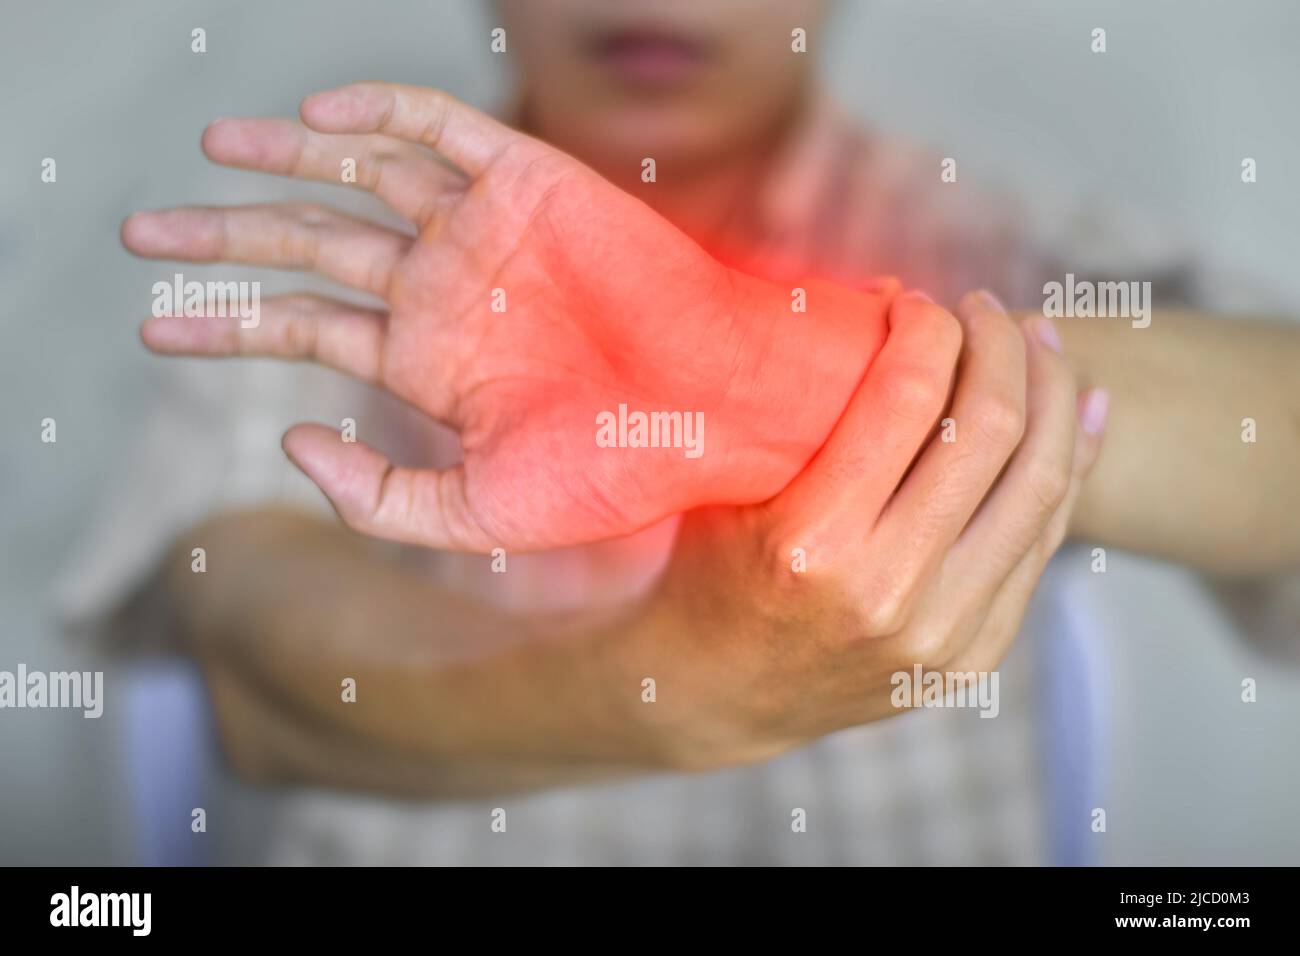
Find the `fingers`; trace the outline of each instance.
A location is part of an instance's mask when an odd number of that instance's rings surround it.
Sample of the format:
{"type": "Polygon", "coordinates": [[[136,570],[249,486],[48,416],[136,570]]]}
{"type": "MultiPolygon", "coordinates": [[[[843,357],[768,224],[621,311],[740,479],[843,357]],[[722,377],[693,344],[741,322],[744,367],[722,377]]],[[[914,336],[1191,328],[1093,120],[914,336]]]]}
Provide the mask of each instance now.
{"type": "Polygon", "coordinates": [[[1066,537],[1070,519],[1083,484],[1096,462],[1105,426],[1108,398],[1103,390],[1093,389],[1079,395],[1079,418],[1069,488],[1063,500],[1037,538],[1020,557],[989,603],[980,629],[963,651],[953,669],[959,671],[992,669],[1002,660],[1014,640],[1029,602],[1049,561],[1066,537]]]}
{"type": "Polygon", "coordinates": [[[441,91],[387,83],[359,83],[308,96],[302,103],[299,113],[307,126],[321,133],[340,134],[382,133],[399,139],[422,144],[437,151],[470,176],[478,176],[513,143],[522,139],[521,134],[441,91]]]}
{"type": "Polygon", "coordinates": [[[881,517],[875,539],[886,553],[897,554],[900,559],[892,563],[894,574],[918,581],[928,576],[928,570],[939,565],[1020,442],[1024,429],[1026,397],[1026,349],[1024,336],[995,299],[985,293],[973,293],[963,298],[958,309],[965,335],[952,410],[938,433],[929,443],[881,517]]]}
{"type": "Polygon", "coordinates": [[[890,334],[825,445],[801,475],[770,505],[776,522],[790,525],[811,544],[819,539],[844,545],[859,543],[871,527],[930,434],[948,400],[954,367],[960,350],[961,331],[956,319],[922,295],[912,292],[896,297],[890,309],[890,334]]]}
{"type": "Polygon", "coordinates": [[[134,214],[122,224],[122,241],[130,251],[144,257],[199,262],[227,262],[314,272],[347,286],[385,297],[395,266],[411,246],[410,238],[316,204],[274,204],[225,208],[189,207],[134,214]]]}
{"type": "MultiPolygon", "coordinates": [[[[951,552],[953,565],[964,568],[960,581],[974,592],[991,593],[1043,532],[1050,518],[1057,512],[1070,487],[1076,444],[1077,395],[1074,380],[1057,348],[1060,341],[1047,319],[1035,319],[1024,326],[1023,336],[1028,348],[1028,420],[1024,441],[1012,457],[1001,480],[987,498],[951,552]]],[[[1091,467],[1085,444],[1079,467],[1091,467]]]]}
{"type": "Polygon", "coordinates": [[[465,476],[461,465],[441,471],[397,467],[377,451],[357,442],[342,443],[338,431],[321,425],[298,425],[287,431],[282,443],[287,456],[322,490],[342,520],[354,530],[367,535],[434,548],[486,552],[498,543],[474,522],[466,499],[465,476]]]}
{"type": "Polygon", "coordinates": [[[1109,415],[1109,394],[1106,389],[1094,387],[1080,394],[1078,398],[1078,420],[1079,426],[1076,430],[1075,471],[1082,469],[1084,475],[1090,474],[1100,454],[1101,446],[1109,415]]]}
{"type": "Polygon", "coordinates": [[[255,327],[244,327],[239,317],[225,318],[176,316],[152,317],[141,326],[141,337],[147,347],[161,354],[203,356],[265,356],[296,360],[312,360],[371,383],[380,382],[387,314],[316,295],[299,294],[267,298],[261,303],[259,321],[255,327]]]}
{"type": "Polygon", "coordinates": [[[433,155],[413,144],[383,136],[366,135],[354,136],[320,134],[295,121],[277,118],[221,119],[208,126],[201,141],[205,154],[215,162],[232,167],[325,182],[353,184],[375,194],[406,219],[422,227],[433,217],[441,201],[464,186],[464,179],[438,161],[433,155]]]}

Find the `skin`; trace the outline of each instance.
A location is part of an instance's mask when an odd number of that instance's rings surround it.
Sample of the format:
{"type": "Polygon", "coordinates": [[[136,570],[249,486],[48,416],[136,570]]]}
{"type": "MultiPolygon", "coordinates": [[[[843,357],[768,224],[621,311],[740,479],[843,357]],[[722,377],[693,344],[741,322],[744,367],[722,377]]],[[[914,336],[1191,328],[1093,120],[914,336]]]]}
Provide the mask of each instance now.
{"type": "Polygon", "coordinates": [[[605,617],[519,618],[435,591],[413,574],[378,572],[366,546],[297,516],[262,512],[217,520],[199,531],[223,577],[197,588],[182,562],[173,563],[172,588],[188,592],[183,618],[197,654],[206,664],[228,754],[239,772],[259,782],[314,781],[417,795],[462,795],[597,779],[654,769],[701,769],[762,759],[833,730],[892,715],[890,676],[917,664],[943,670],[991,670],[1009,646],[1042,568],[1064,535],[1070,510],[1099,442],[1076,427],[1077,394],[1066,363],[1037,329],[1017,327],[987,295],[968,296],[958,320],[920,295],[895,299],[888,341],[825,446],[789,488],[762,505],[700,509],[685,517],[674,558],[658,587],[643,601],[605,617]],[[947,444],[934,431],[946,411],[970,423],[970,440],[947,444]],[[358,705],[337,705],[340,667],[359,682],[358,705]],[[807,571],[795,574],[788,559],[796,546],[810,555],[807,571]],[[658,702],[642,703],[641,680],[656,679],[658,702]],[[250,565],[245,548],[254,534],[264,547],[250,565]],[[360,587],[369,595],[362,628],[355,594],[360,587]],[[435,599],[444,620],[431,625],[427,607],[435,599]],[[312,548],[315,562],[285,561],[312,548]],[[377,653],[372,635],[388,638],[377,653]]]}
{"type": "Polygon", "coordinates": [[[1106,451],[1083,490],[1071,523],[1072,536],[1181,563],[1226,579],[1276,577],[1300,568],[1300,515],[1291,505],[1296,474],[1300,472],[1300,337],[1295,326],[1259,320],[1228,321],[1181,311],[1156,309],[1150,327],[1136,332],[1122,322],[1058,322],[1066,355],[1081,385],[1104,385],[1111,398],[1106,451]],[[1243,418],[1256,420],[1260,434],[1257,443],[1242,442],[1243,418]]]}
{"type": "MultiPolygon", "coordinates": [[[[762,177],[762,164],[776,141],[806,114],[819,35],[830,5],[818,0],[754,0],[702,4],[681,0],[650,4],[609,4],[593,0],[498,0],[496,20],[506,27],[522,79],[524,116],[535,120],[534,133],[582,158],[603,175],[644,199],[713,252],[728,247],[735,210],[762,177]],[[702,40],[714,53],[688,83],[650,90],[626,84],[583,50],[582,38],[648,19],[664,29],[702,40]],[[675,173],[648,190],[628,175],[645,155],[673,156],[675,173]],[[797,25],[808,29],[810,55],[787,56],[789,31],[797,25]]],[[[1059,323],[1068,361],[1081,385],[1104,387],[1110,406],[1107,449],[1083,490],[1072,520],[1071,535],[1160,557],[1228,577],[1271,574],[1300,566],[1300,513],[1289,506],[1290,488],[1300,464],[1300,336],[1293,325],[1221,320],[1157,308],[1151,327],[1138,331],[1116,322],[1082,320],[1059,323]],[[1253,417],[1267,436],[1254,445],[1240,442],[1241,419],[1253,417]]]]}
{"type": "MultiPolygon", "coordinates": [[[[1300,349],[1290,332],[1156,313],[1152,327],[1135,336],[1106,323],[1015,326],[992,304],[972,296],[953,318],[905,294],[890,300],[890,336],[809,465],[769,501],[698,508],[685,516],[669,569],[649,597],[614,614],[519,618],[432,587],[335,525],[269,509],[215,517],[179,541],[167,581],[181,631],[205,666],[227,753],[240,772],[263,781],[307,781],[415,794],[455,794],[536,787],[667,767],[698,769],[760,758],[839,727],[888,715],[886,675],[920,662],[945,669],[991,670],[1011,640],[1042,566],[1069,527],[1094,539],[1239,574],[1279,569],[1300,558],[1300,530],[1280,491],[1300,463],[1294,423],[1300,411],[1293,372],[1300,349]],[[1077,427],[1082,409],[1097,410],[1099,392],[1076,388],[1103,384],[1112,408],[1104,453],[1096,464],[1098,436],[1077,427]],[[1238,420],[1247,413],[1268,424],[1268,443],[1241,445],[1238,420]],[[194,539],[218,557],[202,579],[187,572],[194,539]],[[338,707],[339,674],[358,676],[360,704],[338,707]],[[937,443],[934,426],[947,413],[962,422],[957,444],[937,443]],[[788,554],[796,546],[809,553],[809,571],[791,574],[788,554]],[[641,703],[641,679],[657,679],[659,702],[641,703]],[[1065,337],[1064,364],[1049,344],[1065,337]]],[[[792,56],[788,76],[750,41],[789,29],[774,3],[752,4],[755,29],[730,35],[724,53],[682,90],[616,91],[566,44],[566,34],[527,19],[546,5],[559,23],[597,24],[613,4],[520,0],[499,5],[528,94],[522,111],[529,131],[581,158],[597,173],[645,198],[624,161],[646,155],[645,129],[679,173],[656,184],[653,208],[705,248],[714,248],[774,145],[798,119],[807,94],[806,58],[792,56]],[[735,97],[736,85],[768,95],[735,97]]],[[[325,308],[279,327],[288,352],[342,365],[376,320],[325,308]],[[340,338],[317,334],[325,325],[353,329],[340,338]]],[[[399,198],[421,188],[396,141],[349,130],[348,155],[384,155],[382,183],[399,198]]],[[[214,154],[217,161],[283,173],[291,132],[249,133],[245,159],[214,154]]],[[[163,352],[265,351],[267,343],[188,341],[148,324],[145,343],[163,352]]],[[[373,262],[393,241],[351,233],[338,262],[373,262]]],[[[662,7],[707,34],[713,4],[662,7]]],[[[328,474],[307,453],[298,461],[330,491],[328,474]]],[[[171,247],[146,254],[172,255],[195,235],[182,226],[171,247]]],[[[815,23],[820,3],[802,11],[815,23]]],[[[248,260],[271,262],[264,248],[248,260]]]]}
{"type": "Polygon", "coordinates": [[[415,225],[414,238],[322,208],[289,205],[178,209],[128,218],[122,241],[141,256],[305,268],[386,300],[388,313],[362,310],[339,301],[301,296],[277,297],[264,303],[257,327],[245,330],[234,320],[155,317],[142,328],[145,344],[167,353],[267,355],[318,360],[389,390],[459,432],[465,463],[440,472],[397,467],[365,444],[343,444],[329,428],[300,426],[285,437],[285,450],[322,489],[346,522],[359,531],[406,542],[458,550],[541,549],[628,535],[670,515],[708,503],[756,503],[774,495],[802,469],[825,438],[882,341],[885,310],[897,288],[886,282],[869,294],[812,279],[804,284],[819,334],[809,337],[791,317],[791,290],[723,266],[668,222],[567,155],[436,92],[383,84],[361,84],[309,97],[302,105],[302,122],[237,120],[215,123],[204,132],[204,151],[218,163],[315,179],[336,180],[345,158],[357,158],[357,179],[415,225]],[[610,449],[596,446],[596,417],[619,407],[703,415],[705,446],[697,459],[678,448],[610,449]],[[601,251],[601,269],[584,265],[592,249],[601,251]],[[493,310],[495,288],[506,293],[504,312],[493,310]],[[465,172],[453,175],[424,145],[465,172]]]}
{"type": "Polygon", "coordinates": [[[613,4],[579,0],[498,0],[496,21],[504,25],[525,95],[521,99],[521,126],[582,160],[615,184],[652,204],[663,216],[711,249],[726,230],[741,196],[761,179],[768,152],[802,115],[812,92],[814,57],[790,55],[790,30],[799,25],[814,35],[828,12],[822,0],[719,0],[705,4],[685,0],[613,4]],[[683,38],[702,51],[697,67],[684,76],[655,83],[640,82],[612,68],[591,49],[602,38],[628,29],[647,29],[683,38]],[[672,188],[646,190],[639,178],[641,160],[648,156],[655,158],[672,188]]]}

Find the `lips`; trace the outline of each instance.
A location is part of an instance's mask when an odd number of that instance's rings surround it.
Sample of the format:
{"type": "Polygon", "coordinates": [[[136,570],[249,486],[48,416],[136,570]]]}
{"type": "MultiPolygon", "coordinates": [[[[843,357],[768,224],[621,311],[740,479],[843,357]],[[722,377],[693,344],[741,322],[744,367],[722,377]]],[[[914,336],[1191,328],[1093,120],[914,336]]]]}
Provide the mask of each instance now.
{"type": "Polygon", "coordinates": [[[619,80],[632,85],[661,88],[684,83],[705,66],[710,54],[707,44],[678,34],[652,29],[626,29],[602,34],[591,42],[590,49],[596,60],[619,80]]]}

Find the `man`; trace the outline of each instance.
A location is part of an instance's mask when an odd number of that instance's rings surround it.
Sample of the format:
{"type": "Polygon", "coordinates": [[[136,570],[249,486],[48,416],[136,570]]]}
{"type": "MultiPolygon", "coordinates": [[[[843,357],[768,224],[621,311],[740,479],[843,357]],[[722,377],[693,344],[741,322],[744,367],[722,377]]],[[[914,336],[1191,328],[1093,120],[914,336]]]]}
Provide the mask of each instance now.
{"type": "MultiPolygon", "coordinates": [[[[183,554],[199,539],[230,573],[172,577],[171,593],[196,633],[232,759],[250,773],[416,793],[472,793],[584,780],[661,765],[699,768],[756,759],[838,727],[887,714],[888,679],[918,648],[909,642],[871,641],[849,650],[816,640],[835,631],[833,590],[791,593],[751,564],[753,511],[692,516],[660,594],[673,595],[672,612],[654,596],[625,606],[615,599],[641,595],[665,561],[671,526],[590,550],[532,558],[511,553],[508,573],[494,576],[484,558],[460,566],[481,597],[533,612],[522,620],[445,593],[323,525],[265,513],[220,519],[181,540],[183,554]],[[383,705],[343,710],[337,703],[338,676],[348,672],[383,705]],[[590,609],[596,596],[615,609],[560,624],[536,614],[546,607],[590,609]],[[779,595],[765,631],[740,613],[779,595]],[[651,704],[641,696],[647,676],[666,691],[651,704]]],[[[925,407],[920,435],[886,416],[869,374],[918,365],[945,395],[958,349],[941,314],[887,286],[891,335],[908,361],[876,360],[857,394],[863,414],[843,418],[821,453],[763,516],[774,553],[793,551],[800,533],[843,556],[836,572],[878,586],[857,601],[887,603],[889,585],[854,547],[857,527],[894,528],[873,549],[895,568],[913,563],[910,606],[858,622],[874,638],[940,630],[954,642],[924,649],[956,667],[988,631],[978,670],[993,667],[1068,516],[1087,535],[1217,567],[1273,567],[1295,558],[1294,517],[1281,516],[1265,549],[1250,540],[1261,496],[1232,495],[1244,513],[1222,508],[1222,490],[1268,487],[1295,459],[1287,448],[1276,472],[1246,462],[1186,480],[1186,443],[1151,463],[1151,442],[1172,432],[1221,448],[1224,413],[1185,375],[1210,359],[1234,367],[1296,348],[1293,337],[1272,331],[1228,343],[1224,332],[1159,315],[1145,339],[1112,326],[1065,327],[1065,351],[1084,381],[1105,383],[1117,408],[1105,455],[1071,508],[1106,417],[1103,393],[1088,391],[1079,413],[1084,451],[1074,462],[1076,485],[1037,496],[1007,481],[1009,505],[1001,515],[994,478],[1006,460],[1073,432],[1074,412],[1062,418],[1054,330],[1037,324],[1016,351],[996,303],[970,298],[961,310],[965,343],[958,383],[976,381],[979,395],[1011,395],[1000,459],[988,457],[943,519],[929,514],[941,485],[897,483],[914,459],[922,482],[945,469],[919,467],[945,444],[926,437],[947,406],[925,407]],[[1007,592],[1010,572],[963,601],[930,589],[931,571],[951,561],[949,579],[973,581],[995,547],[961,544],[961,534],[978,529],[1009,535],[1021,574],[1007,592]],[[1142,401],[1159,376],[1181,396],[1170,408],[1142,401]],[[1187,524],[1185,511],[1213,499],[1221,522],[1187,524]],[[895,472],[861,453],[896,438],[895,472]],[[929,515],[933,538],[903,542],[902,532],[929,515]],[[865,489],[829,480],[844,472],[869,475],[865,489]],[[817,537],[820,516],[845,536],[817,537]],[[1175,347],[1181,364],[1152,363],[1175,347]],[[798,514],[793,537],[780,518],[798,514]],[[960,622],[942,612],[969,608],[960,622]]],[[[988,284],[1012,304],[1030,304],[1042,277],[1005,216],[938,199],[938,165],[859,138],[819,111],[810,96],[806,57],[788,55],[791,24],[817,24],[820,5],[745,4],[743,35],[726,5],[655,7],[652,21],[587,3],[503,4],[502,15],[526,78],[520,114],[527,130],[571,152],[657,209],[726,265],[776,279],[819,272],[849,282],[890,271],[954,304],[957,290],[988,284]],[[654,185],[640,181],[643,157],[659,159],[654,185]]],[[[883,807],[952,822],[969,803],[958,789],[1006,788],[995,804],[1020,808],[1026,824],[956,858],[1030,861],[1041,853],[1032,827],[1040,804],[1022,675],[1004,670],[1002,720],[956,722],[973,714],[927,713],[893,731],[890,722],[801,751],[793,762],[680,786],[689,807],[717,800],[740,825],[705,858],[782,858],[772,818],[813,799],[862,845],[852,859],[926,859],[919,843],[893,847],[900,833],[925,834],[927,825],[890,826],[883,807]],[[991,740],[1003,764],[962,763],[969,737],[991,740]],[[908,787],[885,789],[911,759],[928,769],[908,787]],[[853,810],[873,788],[879,803],[865,822],[853,810]],[[813,776],[788,800],[784,793],[803,765],[813,776]],[[904,740],[904,763],[883,756],[904,740]]],[[[295,137],[362,134],[331,126],[329,99],[303,109],[310,130],[223,124],[208,133],[207,150],[218,161],[281,173],[296,169],[295,137]]],[[[666,804],[652,784],[628,790],[615,804],[630,809],[606,852],[615,860],[667,844],[688,855],[701,830],[673,812],[673,826],[645,827],[637,815],[666,804]]],[[[127,244],[148,255],[186,257],[213,218],[128,223],[127,244]]],[[[1286,362],[1273,358],[1276,377],[1233,383],[1246,405],[1284,413],[1292,397],[1279,385],[1286,362]]],[[[327,492],[343,490],[322,454],[357,453],[316,436],[290,450],[327,492]]],[[[556,797],[551,816],[592,822],[607,790],[556,797]]],[[[211,351],[222,343],[174,339],[156,322],[145,335],[156,349],[211,351]]],[[[286,225],[286,236],[322,236],[320,221],[286,225]]],[[[960,832],[979,832],[982,809],[970,810],[960,832]]]]}

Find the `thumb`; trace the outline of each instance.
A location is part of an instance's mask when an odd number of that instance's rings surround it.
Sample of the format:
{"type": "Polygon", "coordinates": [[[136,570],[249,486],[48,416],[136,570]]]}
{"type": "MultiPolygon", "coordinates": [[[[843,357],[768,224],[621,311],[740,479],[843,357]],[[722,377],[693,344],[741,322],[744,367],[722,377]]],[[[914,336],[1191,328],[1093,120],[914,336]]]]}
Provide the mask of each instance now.
{"type": "Polygon", "coordinates": [[[305,424],[292,427],[284,436],[281,444],[289,459],[319,487],[345,524],[362,534],[429,547],[482,552],[488,552],[495,544],[473,519],[466,500],[464,469],[458,465],[443,471],[397,467],[386,456],[362,443],[342,440],[338,431],[323,425],[305,424]]]}

